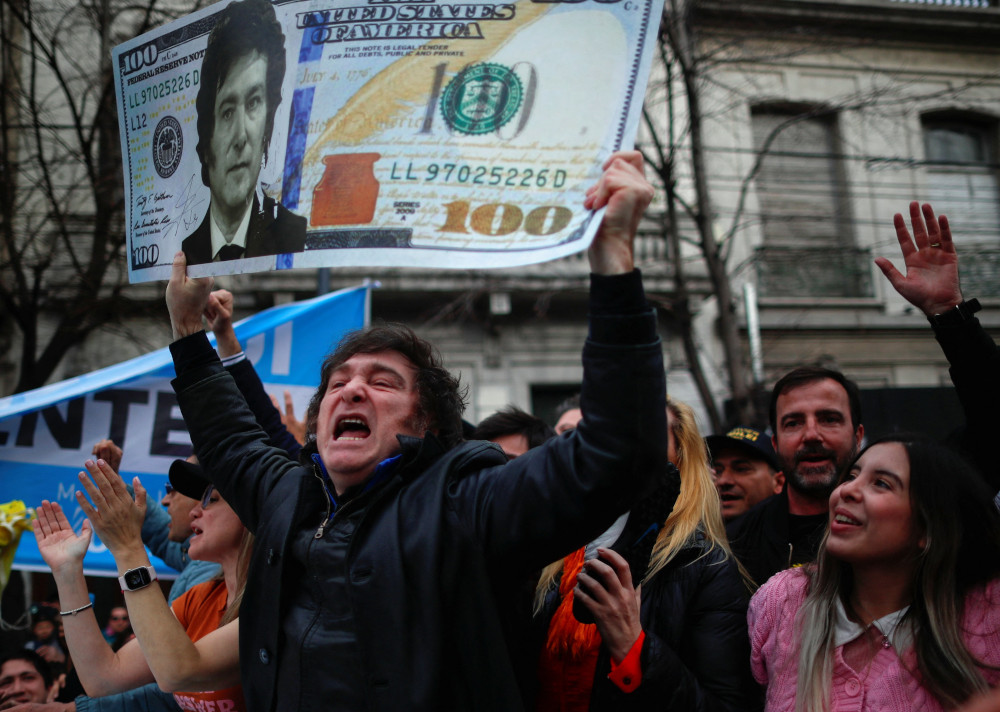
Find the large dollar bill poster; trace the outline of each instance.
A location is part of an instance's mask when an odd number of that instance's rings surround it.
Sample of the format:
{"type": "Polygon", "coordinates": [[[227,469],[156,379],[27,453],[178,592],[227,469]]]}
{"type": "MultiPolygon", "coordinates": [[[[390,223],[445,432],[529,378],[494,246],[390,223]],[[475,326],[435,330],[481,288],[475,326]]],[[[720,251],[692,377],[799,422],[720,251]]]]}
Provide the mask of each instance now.
{"type": "Polygon", "coordinates": [[[630,147],[636,133],[663,0],[577,0],[570,2],[463,0],[225,0],[117,47],[113,52],[124,164],[129,271],[132,283],[168,278],[174,254],[183,249],[193,276],[321,266],[404,266],[450,268],[508,267],[545,261],[587,248],[600,217],[582,208],[585,190],[598,179],[602,161],[614,150],[630,147]]]}

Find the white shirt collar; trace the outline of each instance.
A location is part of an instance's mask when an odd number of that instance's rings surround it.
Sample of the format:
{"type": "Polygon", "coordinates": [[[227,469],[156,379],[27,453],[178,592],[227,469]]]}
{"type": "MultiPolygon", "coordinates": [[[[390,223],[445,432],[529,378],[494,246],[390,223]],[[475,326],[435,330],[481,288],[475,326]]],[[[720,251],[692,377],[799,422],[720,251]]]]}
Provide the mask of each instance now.
{"type": "Polygon", "coordinates": [[[597,556],[597,547],[610,547],[618,539],[625,527],[630,512],[626,512],[619,517],[611,526],[611,527],[587,545],[584,558],[588,560],[597,556]]]}
{"type": "MultiPolygon", "coordinates": [[[[909,610],[909,605],[901,609],[876,620],[872,625],[878,629],[889,641],[898,654],[905,652],[911,645],[913,636],[911,623],[903,618],[909,610]]],[[[842,602],[838,596],[836,600],[836,606],[834,626],[834,646],[839,647],[856,639],[866,632],[865,628],[848,617],[842,602]]]]}
{"type": "Polygon", "coordinates": [[[253,202],[252,200],[247,207],[240,223],[232,240],[227,242],[221,230],[218,226],[215,221],[210,208],[209,215],[211,242],[213,261],[217,259],[218,252],[223,247],[230,244],[246,248],[246,244],[248,228],[253,202]]]}

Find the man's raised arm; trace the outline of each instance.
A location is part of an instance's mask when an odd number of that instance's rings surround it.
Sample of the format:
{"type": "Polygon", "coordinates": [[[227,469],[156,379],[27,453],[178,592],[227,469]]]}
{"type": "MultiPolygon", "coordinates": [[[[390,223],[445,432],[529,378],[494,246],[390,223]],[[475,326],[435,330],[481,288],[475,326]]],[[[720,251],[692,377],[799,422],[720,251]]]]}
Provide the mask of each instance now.
{"type": "Polygon", "coordinates": [[[654,475],[666,469],[666,391],[661,344],[657,334],[655,313],[646,301],[640,273],[634,268],[633,245],[638,225],[654,191],[643,175],[641,155],[636,152],[619,152],[607,159],[600,181],[589,190],[584,206],[595,210],[605,208],[602,224],[588,252],[592,271],[588,309],[589,330],[582,357],[581,421],[570,436],[554,438],[503,466],[482,471],[479,476],[465,478],[451,490],[456,499],[489,504],[475,507],[457,506],[490,558],[524,571],[533,570],[585,544],[626,511],[647,488],[654,475]]]}
{"type": "Polygon", "coordinates": [[[207,306],[214,282],[213,278],[189,278],[186,272],[187,262],[183,252],[177,252],[172,267],[172,274],[166,289],[166,302],[170,318],[174,341],[204,330],[202,316],[207,306]]]}
{"type": "Polygon", "coordinates": [[[603,165],[604,171],[598,183],[588,189],[584,205],[591,210],[606,209],[601,225],[589,249],[588,255],[592,271],[600,275],[610,275],[628,273],[634,269],[633,248],[634,239],[641,219],[653,196],[653,189],[643,175],[641,154],[635,150],[614,153],[603,165]]]}
{"type": "Polygon", "coordinates": [[[965,301],[960,287],[958,259],[947,216],[936,216],[931,205],[913,201],[909,207],[912,235],[907,229],[904,217],[900,214],[894,215],[894,226],[906,269],[905,276],[885,257],[877,257],[875,262],[897,292],[927,317],[950,365],[950,374],[965,415],[966,423],[957,444],[977,465],[994,493],[1000,488],[1000,476],[992,450],[992,439],[1000,427],[1000,410],[995,406],[1000,398],[1000,351],[974,315],[980,308],[977,300],[965,301]]]}
{"type": "MultiPolygon", "coordinates": [[[[172,385],[179,396],[197,385],[210,385],[209,395],[191,399],[186,409],[183,398],[180,403],[196,453],[206,473],[251,532],[256,530],[260,489],[266,489],[268,484],[249,474],[239,461],[251,446],[258,447],[275,466],[267,471],[278,477],[284,469],[294,464],[285,451],[269,447],[267,438],[231,377],[223,368],[218,355],[209,342],[202,321],[210,300],[213,283],[212,278],[194,279],[187,276],[185,255],[180,251],[175,257],[172,274],[166,290],[166,299],[175,341],[170,346],[176,373],[172,385]]],[[[257,475],[265,471],[258,468],[257,475]]]]}

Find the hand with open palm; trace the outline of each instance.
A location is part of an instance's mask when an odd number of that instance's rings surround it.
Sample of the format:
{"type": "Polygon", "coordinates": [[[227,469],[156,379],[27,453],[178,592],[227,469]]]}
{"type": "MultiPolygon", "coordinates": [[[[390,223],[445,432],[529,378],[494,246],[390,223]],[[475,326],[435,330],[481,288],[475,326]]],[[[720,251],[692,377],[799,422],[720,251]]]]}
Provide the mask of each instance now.
{"type": "Polygon", "coordinates": [[[44,499],[41,506],[36,510],[37,518],[34,529],[40,553],[55,575],[78,567],[82,571],[82,563],[92,537],[92,529],[89,521],[84,521],[79,534],[75,533],[61,507],[56,503],[44,499]]]}
{"type": "Polygon", "coordinates": [[[946,312],[964,300],[959,285],[958,260],[948,220],[944,215],[936,218],[932,206],[914,201],[909,206],[913,235],[908,231],[903,216],[897,213],[894,217],[894,225],[904,261],[906,274],[901,274],[887,257],[879,257],[875,259],[877,265],[899,294],[929,317],[946,312]]]}

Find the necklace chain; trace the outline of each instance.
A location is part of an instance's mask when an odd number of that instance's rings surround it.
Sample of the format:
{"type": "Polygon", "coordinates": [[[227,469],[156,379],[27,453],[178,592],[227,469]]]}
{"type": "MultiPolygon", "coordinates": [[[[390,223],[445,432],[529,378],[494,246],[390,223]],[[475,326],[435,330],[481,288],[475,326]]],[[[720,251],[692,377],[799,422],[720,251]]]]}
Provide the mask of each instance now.
{"type": "Polygon", "coordinates": [[[868,634],[873,627],[881,636],[881,646],[884,650],[893,646],[887,633],[877,624],[877,619],[871,616],[867,611],[860,603],[860,601],[851,601],[852,608],[854,608],[857,615],[859,611],[863,615],[858,615],[858,617],[864,627],[865,633],[868,634]],[[870,622],[866,624],[864,622],[866,618],[871,618],[870,622]]]}

